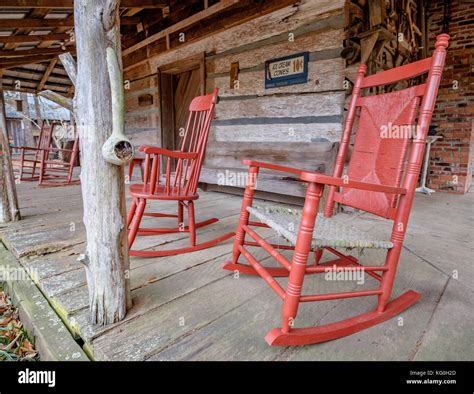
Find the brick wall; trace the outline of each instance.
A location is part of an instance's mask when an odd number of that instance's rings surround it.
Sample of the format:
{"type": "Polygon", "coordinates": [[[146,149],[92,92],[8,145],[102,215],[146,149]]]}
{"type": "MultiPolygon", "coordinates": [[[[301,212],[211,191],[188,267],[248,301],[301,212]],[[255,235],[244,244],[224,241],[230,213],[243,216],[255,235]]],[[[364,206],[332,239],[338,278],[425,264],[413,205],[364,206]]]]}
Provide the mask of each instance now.
{"type": "MultiPolygon", "coordinates": [[[[470,3],[459,0],[452,0],[451,17],[449,25],[450,43],[448,50],[445,67],[435,110],[431,124],[437,126],[439,131],[443,138],[433,144],[430,157],[430,171],[428,179],[428,186],[436,190],[458,193],[464,193],[468,191],[472,181],[474,154],[474,82],[473,78],[474,44],[474,3],[470,3]]],[[[435,36],[441,32],[442,26],[444,1],[430,1],[428,20],[430,54],[433,49],[435,36]]]]}

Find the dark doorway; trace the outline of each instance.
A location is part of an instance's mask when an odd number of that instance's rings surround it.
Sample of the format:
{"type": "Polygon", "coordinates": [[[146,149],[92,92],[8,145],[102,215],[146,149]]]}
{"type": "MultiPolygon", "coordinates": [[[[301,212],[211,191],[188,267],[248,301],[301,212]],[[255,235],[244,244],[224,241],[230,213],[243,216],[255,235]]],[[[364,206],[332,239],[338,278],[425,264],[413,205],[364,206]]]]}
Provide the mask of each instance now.
{"type": "Polygon", "coordinates": [[[171,65],[165,68],[159,68],[160,81],[161,135],[162,143],[162,147],[172,150],[176,150],[180,148],[180,142],[185,130],[188,116],[189,105],[195,97],[205,93],[205,75],[203,58],[194,58],[176,65],[171,65]]]}

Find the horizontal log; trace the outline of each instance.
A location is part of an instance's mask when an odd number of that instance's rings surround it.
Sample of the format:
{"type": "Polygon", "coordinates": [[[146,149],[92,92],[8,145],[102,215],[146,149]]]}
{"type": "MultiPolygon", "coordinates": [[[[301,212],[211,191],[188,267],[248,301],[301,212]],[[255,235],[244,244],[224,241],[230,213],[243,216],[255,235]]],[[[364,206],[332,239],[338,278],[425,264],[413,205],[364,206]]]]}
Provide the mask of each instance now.
{"type": "Polygon", "coordinates": [[[241,163],[243,159],[253,159],[257,158],[261,161],[263,161],[300,168],[313,171],[318,169],[321,164],[332,163],[333,159],[334,148],[337,144],[330,142],[315,142],[313,143],[301,142],[221,142],[210,141],[206,150],[206,154],[205,165],[209,167],[224,168],[241,168],[246,167],[241,163]]]}
{"type": "Polygon", "coordinates": [[[0,50],[0,56],[4,58],[8,58],[21,57],[39,55],[55,55],[63,53],[66,51],[70,52],[71,51],[75,52],[75,48],[68,47],[67,49],[57,48],[38,48],[23,50],[0,50]]]}
{"type": "MultiPolygon", "coordinates": [[[[269,174],[261,173],[258,178],[256,186],[257,191],[289,195],[297,197],[304,197],[306,193],[306,185],[300,182],[294,180],[284,179],[284,175],[269,174]]],[[[201,171],[199,182],[207,183],[214,185],[244,188],[247,173],[246,168],[214,168],[204,166],[201,171]]],[[[321,164],[317,171],[324,172],[324,164],[321,164]]]]}
{"type": "Polygon", "coordinates": [[[63,41],[67,40],[71,38],[70,34],[64,33],[57,33],[55,34],[33,35],[29,34],[23,35],[0,36],[0,43],[29,43],[49,41],[63,41]]]}
{"type": "MultiPolygon", "coordinates": [[[[57,18],[45,19],[33,19],[29,18],[21,19],[1,19],[1,27],[4,28],[16,29],[17,28],[30,28],[53,27],[74,27],[74,21],[72,17],[61,19],[57,18]]],[[[142,22],[139,17],[122,17],[119,22],[123,25],[136,25],[142,22]]]]}
{"type": "Polygon", "coordinates": [[[216,119],[220,120],[229,119],[255,118],[264,117],[285,117],[289,118],[315,116],[341,116],[343,107],[345,92],[336,91],[327,93],[315,93],[294,95],[268,96],[253,98],[236,97],[234,100],[222,100],[216,107],[216,119]]]}
{"type": "Polygon", "coordinates": [[[289,43],[289,33],[293,34],[296,42],[300,36],[304,36],[311,33],[333,30],[340,30],[344,28],[343,21],[343,16],[337,7],[336,1],[327,8],[319,6],[318,10],[324,15],[315,15],[312,13],[302,14],[300,10],[295,13],[294,6],[289,9],[290,14],[285,17],[275,13],[267,16],[267,18],[258,18],[262,20],[254,26],[249,26],[247,30],[235,32],[239,37],[240,46],[230,46],[224,49],[215,50],[215,54],[208,57],[208,59],[216,59],[233,55],[238,54],[246,53],[259,48],[264,48],[272,45],[289,43]]]}
{"type": "Polygon", "coordinates": [[[206,70],[211,74],[228,73],[232,62],[239,62],[239,68],[241,72],[245,70],[258,66],[263,68],[265,61],[275,58],[290,55],[299,52],[309,52],[314,56],[312,60],[320,60],[324,58],[339,57],[344,36],[344,32],[342,28],[329,29],[312,31],[300,36],[296,36],[294,41],[289,41],[287,37],[283,36],[284,40],[274,43],[270,42],[263,46],[247,47],[245,51],[235,53],[231,53],[225,56],[211,56],[206,59],[206,70]]]}
{"type": "MultiPolygon", "coordinates": [[[[4,70],[4,76],[8,76],[14,78],[21,78],[27,80],[39,82],[44,74],[45,71],[32,72],[22,69],[14,68],[4,70]]],[[[70,80],[65,76],[61,74],[54,73],[54,69],[47,81],[55,82],[61,84],[66,84],[64,85],[70,84],[70,80]]]]}
{"type": "Polygon", "coordinates": [[[268,89],[265,89],[265,73],[262,65],[261,69],[253,71],[243,71],[239,73],[238,80],[238,85],[233,89],[230,88],[230,75],[217,77],[207,76],[208,89],[218,87],[220,97],[244,96],[249,95],[265,96],[266,95],[286,93],[301,93],[322,92],[334,90],[342,90],[344,77],[344,60],[340,58],[322,60],[308,63],[308,83],[292,85],[268,89]]]}
{"type": "MultiPolygon", "coordinates": [[[[68,8],[73,8],[74,4],[74,0],[2,0],[1,8],[54,8],[59,9],[68,8]]],[[[121,8],[144,8],[148,9],[163,8],[168,5],[168,0],[121,0],[120,5],[121,8]]]]}
{"type": "Polygon", "coordinates": [[[300,124],[296,123],[280,124],[245,125],[245,126],[236,125],[220,126],[213,126],[211,136],[211,138],[219,142],[276,142],[274,143],[282,142],[318,142],[331,141],[336,142],[340,140],[342,128],[342,121],[333,123],[322,123],[300,124]]]}
{"type": "MultiPolygon", "coordinates": [[[[5,72],[2,79],[6,82],[12,81],[10,82],[14,83],[18,81],[21,85],[23,84],[27,85],[30,84],[33,86],[37,86],[40,81],[41,80],[36,80],[14,76],[9,75],[5,72]]],[[[54,83],[53,81],[49,81],[49,79],[48,78],[48,82],[54,86],[60,88],[67,89],[71,86],[70,81],[68,81],[65,83],[54,83]]],[[[40,87],[39,90],[41,90],[40,87]]]]}
{"type": "Polygon", "coordinates": [[[37,55],[39,56],[35,56],[16,58],[11,58],[3,60],[0,60],[0,68],[6,68],[19,67],[17,66],[32,64],[47,61],[49,62],[54,56],[52,55],[37,55]]]}

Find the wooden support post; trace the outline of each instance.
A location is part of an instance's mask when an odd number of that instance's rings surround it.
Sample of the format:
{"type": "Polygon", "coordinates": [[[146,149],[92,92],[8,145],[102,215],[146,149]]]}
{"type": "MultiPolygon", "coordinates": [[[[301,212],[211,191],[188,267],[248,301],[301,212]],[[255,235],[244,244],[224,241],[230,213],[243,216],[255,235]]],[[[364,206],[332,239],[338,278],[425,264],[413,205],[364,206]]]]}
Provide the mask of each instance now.
{"type": "Polygon", "coordinates": [[[75,61],[71,53],[70,52],[66,52],[66,53],[61,54],[60,53],[59,58],[71,81],[74,85],[76,85],[77,73],[77,66],[75,61]]]}
{"type": "Polygon", "coordinates": [[[6,121],[2,80],[2,70],[0,70],[0,146],[1,150],[0,161],[0,222],[4,223],[12,221],[16,221],[21,219],[17,196],[16,187],[11,158],[6,121]]]}
{"type": "Polygon", "coordinates": [[[108,74],[106,55],[106,47],[113,47],[119,60],[121,57],[119,18],[119,2],[115,0],[75,0],[74,11],[77,57],[77,75],[75,99],[76,122],[80,137],[81,153],[81,179],[87,242],[86,253],[82,261],[86,267],[92,323],[102,325],[113,323],[122,320],[125,316],[127,308],[131,306],[130,289],[128,276],[129,262],[127,239],[125,195],[124,168],[107,162],[102,155],[102,147],[112,132],[113,125],[111,89],[108,74]]]}
{"type": "Polygon", "coordinates": [[[39,99],[39,95],[37,94],[34,95],[36,119],[39,126],[42,122],[43,118],[41,107],[41,104],[39,99]]]}
{"type": "Polygon", "coordinates": [[[50,90],[44,90],[46,91],[39,92],[38,95],[42,97],[46,98],[63,107],[71,111],[73,110],[73,104],[71,99],[50,90]]]}

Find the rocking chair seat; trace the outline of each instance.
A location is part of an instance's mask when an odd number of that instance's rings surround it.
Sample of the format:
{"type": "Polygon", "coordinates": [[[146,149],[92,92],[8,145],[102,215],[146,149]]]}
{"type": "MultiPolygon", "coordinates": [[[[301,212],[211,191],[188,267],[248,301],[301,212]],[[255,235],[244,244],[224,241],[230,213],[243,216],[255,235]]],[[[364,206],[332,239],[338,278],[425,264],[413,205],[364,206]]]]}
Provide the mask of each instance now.
{"type": "Polygon", "coordinates": [[[178,188],[171,186],[168,193],[164,185],[157,185],[153,194],[150,193],[150,187],[148,184],[145,189],[143,183],[139,183],[130,185],[130,194],[134,197],[139,198],[143,198],[161,200],[195,200],[199,198],[199,194],[195,193],[191,195],[186,195],[181,192],[183,191],[178,192],[178,188]]]}
{"type": "MultiPolygon", "coordinates": [[[[360,230],[333,217],[326,217],[322,214],[318,213],[312,239],[312,248],[333,247],[356,248],[392,249],[393,245],[391,241],[378,239],[360,230]]],[[[302,210],[287,206],[281,205],[254,205],[247,208],[248,212],[254,215],[262,222],[267,225],[288,241],[295,247],[302,213],[302,210]]]]}

